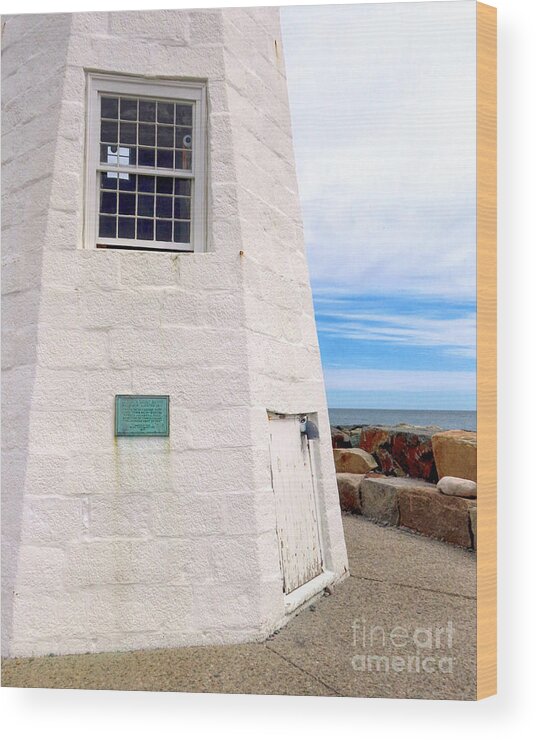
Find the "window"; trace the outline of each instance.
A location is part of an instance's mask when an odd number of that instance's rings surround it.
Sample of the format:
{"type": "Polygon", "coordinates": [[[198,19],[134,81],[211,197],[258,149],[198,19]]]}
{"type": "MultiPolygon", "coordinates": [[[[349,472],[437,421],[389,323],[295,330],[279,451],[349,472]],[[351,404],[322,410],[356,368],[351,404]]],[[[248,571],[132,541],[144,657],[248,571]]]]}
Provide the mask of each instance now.
{"type": "Polygon", "coordinates": [[[205,138],[205,89],[203,83],[147,80],[136,78],[122,78],[110,75],[90,75],[89,80],[87,143],[88,160],[85,235],[86,247],[96,247],[193,251],[205,250],[206,195],[205,138]]]}

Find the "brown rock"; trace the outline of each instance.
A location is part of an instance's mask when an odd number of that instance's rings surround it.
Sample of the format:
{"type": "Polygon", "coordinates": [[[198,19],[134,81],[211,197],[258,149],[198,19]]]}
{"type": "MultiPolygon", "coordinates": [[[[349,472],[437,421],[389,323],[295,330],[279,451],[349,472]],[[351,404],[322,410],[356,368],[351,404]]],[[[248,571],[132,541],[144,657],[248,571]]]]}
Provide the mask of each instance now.
{"type": "Polygon", "coordinates": [[[334,449],[335,468],[338,473],[345,473],[364,474],[378,467],[374,457],[360,448],[348,450],[334,449]]]}
{"type": "Polygon", "coordinates": [[[357,514],[361,514],[360,487],[361,483],[365,476],[361,474],[345,473],[336,473],[340,504],[342,510],[351,512],[357,514]]]}
{"type": "Polygon", "coordinates": [[[470,528],[469,509],[475,505],[467,499],[442,495],[434,486],[430,488],[417,490],[409,488],[405,490],[400,490],[398,500],[400,516],[400,526],[410,529],[433,538],[438,539],[466,548],[471,548],[472,544],[470,528]]]}
{"type": "Polygon", "coordinates": [[[352,444],[348,433],[341,430],[336,427],[331,427],[332,449],[348,448],[352,448],[352,444]]]}
{"type": "Polygon", "coordinates": [[[432,449],[432,435],[438,428],[400,426],[393,427],[364,427],[361,434],[360,443],[361,448],[373,454],[379,465],[380,470],[387,475],[420,479],[435,483],[438,479],[432,449]]]}
{"type": "Polygon", "coordinates": [[[437,470],[439,477],[450,476],[461,478],[477,482],[477,433],[457,430],[435,433],[432,438],[433,453],[437,470]]]}

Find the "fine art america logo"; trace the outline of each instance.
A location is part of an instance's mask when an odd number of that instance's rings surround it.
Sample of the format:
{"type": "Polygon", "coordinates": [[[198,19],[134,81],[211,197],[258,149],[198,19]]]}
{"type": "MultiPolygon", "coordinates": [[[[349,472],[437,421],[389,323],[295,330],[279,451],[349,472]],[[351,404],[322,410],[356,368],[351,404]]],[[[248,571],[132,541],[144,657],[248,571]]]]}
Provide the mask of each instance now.
{"type": "Polygon", "coordinates": [[[452,651],[455,631],[451,621],[447,621],[446,625],[430,627],[422,626],[409,628],[398,624],[390,628],[379,625],[369,625],[365,618],[355,618],[352,624],[352,637],[353,645],[357,652],[351,658],[352,668],[357,672],[408,673],[433,673],[452,674],[454,665],[452,651]]]}

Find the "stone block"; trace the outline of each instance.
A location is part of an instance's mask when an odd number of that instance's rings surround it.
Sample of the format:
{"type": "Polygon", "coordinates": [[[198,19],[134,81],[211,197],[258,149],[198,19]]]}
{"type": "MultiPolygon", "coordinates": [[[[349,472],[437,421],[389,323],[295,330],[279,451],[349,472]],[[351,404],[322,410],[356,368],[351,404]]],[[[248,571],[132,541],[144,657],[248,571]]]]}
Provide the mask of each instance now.
{"type": "Polygon", "coordinates": [[[361,432],[359,445],[363,449],[372,454],[377,461],[382,473],[403,477],[407,476],[435,483],[438,478],[435,466],[431,440],[433,432],[438,428],[421,428],[400,426],[393,427],[364,427],[361,432]]]}
{"type": "Polygon", "coordinates": [[[450,476],[467,479],[477,483],[477,436],[475,432],[457,430],[435,433],[432,437],[433,452],[439,477],[450,476]]]}
{"type": "Polygon", "coordinates": [[[365,477],[364,475],[349,473],[337,473],[336,477],[339,494],[340,505],[342,510],[358,514],[362,514],[360,494],[360,486],[365,477]]]}
{"type": "Polygon", "coordinates": [[[443,495],[434,488],[428,489],[409,489],[399,491],[400,526],[404,527],[436,539],[466,548],[471,548],[472,544],[470,529],[469,510],[473,504],[467,499],[443,495]]]}
{"type": "Polygon", "coordinates": [[[476,551],[477,547],[477,506],[472,506],[469,510],[470,524],[473,542],[473,546],[476,551]]]}

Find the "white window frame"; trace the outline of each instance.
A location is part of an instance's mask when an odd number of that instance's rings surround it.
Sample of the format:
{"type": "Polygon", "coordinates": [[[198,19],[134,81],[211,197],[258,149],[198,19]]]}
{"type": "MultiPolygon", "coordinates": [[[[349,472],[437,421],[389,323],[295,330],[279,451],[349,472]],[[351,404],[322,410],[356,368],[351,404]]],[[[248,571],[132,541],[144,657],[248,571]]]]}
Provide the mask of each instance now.
{"type": "Polygon", "coordinates": [[[84,229],[84,243],[87,248],[95,248],[100,245],[110,248],[126,248],[142,250],[168,250],[184,252],[206,251],[207,189],[206,143],[207,129],[206,102],[206,84],[202,82],[148,78],[90,73],[88,77],[87,93],[86,160],[87,164],[84,229]],[[127,95],[180,102],[193,103],[192,134],[192,170],[188,171],[163,168],[148,168],[131,165],[123,166],[104,165],[100,163],[100,98],[102,94],[119,96],[127,95]],[[190,243],[167,242],[120,238],[103,238],[98,236],[98,219],[99,175],[101,171],[126,171],[136,174],[192,179],[190,243]]]}

